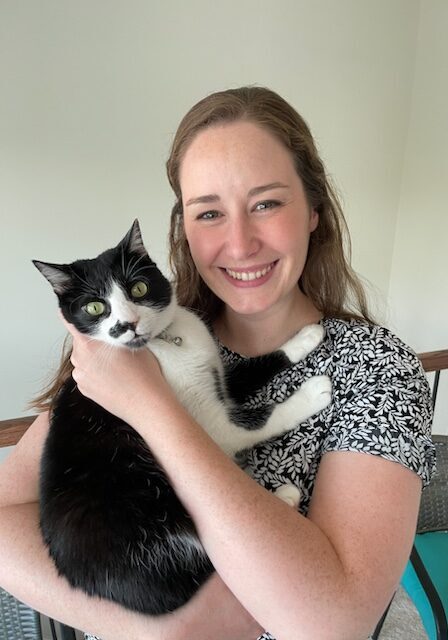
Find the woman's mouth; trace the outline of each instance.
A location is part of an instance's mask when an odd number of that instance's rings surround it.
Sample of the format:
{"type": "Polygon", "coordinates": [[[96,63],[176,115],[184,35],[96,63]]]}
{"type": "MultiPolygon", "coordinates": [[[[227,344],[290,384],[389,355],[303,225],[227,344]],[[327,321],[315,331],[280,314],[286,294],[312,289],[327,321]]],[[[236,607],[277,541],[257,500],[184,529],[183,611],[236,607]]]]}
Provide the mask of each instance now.
{"type": "Polygon", "coordinates": [[[257,284],[261,284],[267,280],[271,271],[275,266],[277,261],[272,262],[261,267],[248,268],[244,269],[238,269],[224,268],[223,270],[227,277],[236,284],[249,283],[253,285],[257,284]]]}

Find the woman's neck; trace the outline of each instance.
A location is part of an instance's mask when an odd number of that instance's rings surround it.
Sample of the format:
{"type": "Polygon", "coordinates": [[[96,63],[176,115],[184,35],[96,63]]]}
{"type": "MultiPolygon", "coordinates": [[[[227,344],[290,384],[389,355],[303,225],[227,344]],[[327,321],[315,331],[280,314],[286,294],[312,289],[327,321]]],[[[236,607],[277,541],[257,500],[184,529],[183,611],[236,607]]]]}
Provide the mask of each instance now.
{"type": "Polygon", "coordinates": [[[305,326],[317,322],[322,318],[322,314],[302,292],[291,304],[280,310],[272,309],[263,314],[249,315],[236,314],[230,309],[226,307],[223,312],[216,320],[213,325],[214,332],[220,342],[233,351],[249,357],[271,353],[277,349],[305,326]]]}

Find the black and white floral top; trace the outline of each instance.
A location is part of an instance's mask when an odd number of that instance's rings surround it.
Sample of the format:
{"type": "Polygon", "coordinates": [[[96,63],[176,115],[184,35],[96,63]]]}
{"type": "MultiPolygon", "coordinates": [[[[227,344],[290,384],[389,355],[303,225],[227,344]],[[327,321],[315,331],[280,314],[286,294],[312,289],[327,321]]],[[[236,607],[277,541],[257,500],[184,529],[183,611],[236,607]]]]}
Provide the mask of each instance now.
{"type": "MultiPolygon", "coordinates": [[[[325,374],[332,379],[332,401],[329,407],[283,436],[258,446],[246,454],[243,464],[254,479],[271,491],[286,483],[294,483],[301,491],[300,512],[307,515],[319,463],[325,453],[333,451],[355,451],[378,456],[402,464],[419,475],[425,485],[429,483],[435,464],[435,450],[430,437],[432,417],[429,387],[418,357],[402,341],[385,328],[354,320],[348,321],[325,317],[321,322],[325,329],[325,337],[321,345],[305,359],[278,374],[248,402],[249,406],[258,406],[282,401],[311,376],[325,374]]],[[[220,345],[222,358],[225,364],[242,357],[220,345]]],[[[259,640],[273,640],[267,632],[259,640]]]]}
{"type": "MultiPolygon", "coordinates": [[[[412,350],[386,328],[352,320],[348,321],[328,318],[322,320],[326,335],[322,344],[305,359],[275,376],[265,388],[249,401],[250,406],[281,402],[311,376],[325,374],[331,378],[333,390],[330,406],[280,438],[259,445],[248,453],[244,462],[247,470],[255,480],[270,490],[274,490],[286,482],[294,483],[301,491],[300,512],[307,514],[320,460],[325,453],[333,451],[353,451],[371,454],[402,464],[419,475],[425,486],[429,482],[435,466],[435,449],[430,437],[432,416],[429,386],[420,362],[412,350]]],[[[224,363],[242,357],[221,346],[224,363]]],[[[267,640],[273,637],[266,633],[260,639],[267,640]]]]}

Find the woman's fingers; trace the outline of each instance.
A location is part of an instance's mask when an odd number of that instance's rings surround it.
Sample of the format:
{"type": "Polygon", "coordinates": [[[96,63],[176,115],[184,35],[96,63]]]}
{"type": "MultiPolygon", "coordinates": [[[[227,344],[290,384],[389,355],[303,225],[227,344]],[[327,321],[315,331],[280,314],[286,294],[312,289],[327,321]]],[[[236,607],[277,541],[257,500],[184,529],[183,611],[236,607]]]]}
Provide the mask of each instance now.
{"type": "Polygon", "coordinates": [[[58,314],[60,319],[69,333],[73,335],[73,331],[77,331],[73,324],[70,324],[65,318],[60,308],[58,308],[58,314]]]}

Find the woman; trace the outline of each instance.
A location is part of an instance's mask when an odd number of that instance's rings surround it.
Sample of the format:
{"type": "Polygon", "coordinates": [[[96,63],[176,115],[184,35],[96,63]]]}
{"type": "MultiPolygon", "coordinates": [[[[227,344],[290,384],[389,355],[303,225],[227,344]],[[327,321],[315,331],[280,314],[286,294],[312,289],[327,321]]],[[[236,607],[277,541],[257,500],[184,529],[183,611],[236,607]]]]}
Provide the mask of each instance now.
{"type": "Polygon", "coordinates": [[[427,383],[416,356],[392,334],[370,322],[362,288],[343,256],[344,220],[306,124],[290,105],[270,90],[254,87],[215,93],[194,106],[180,124],[166,168],[176,197],[171,226],[171,257],[180,302],[198,310],[211,325],[226,360],[272,352],[308,323],[321,322],[327,334],[323,344],[306,360],[272,381],[259,403],[280,400],[286,389],[319,372],[332,376],[333,405],[288,436],[255,449],[247,458],[248,475],[225,456],[176,401],[151,353],[117,350],[106,369],[98,369],[95,357],[97,346],[69,327],[74,337],[72,357],[73,375],[83,393],[131,424],[147,440],[194,520],[217,573],[187,605],[173,615],[155,619],[144,618],[71,590],[55,574],[39,539],[36,505],[39,455],[48,425],[47,415],[40,416],[1,470],[1,542],[0,583],[20,598],[66,622],[110,638],[213,638],[254,639],[266,629],[277,638],[361,640],[369,635],[393,595],[410,552],[415,529],[422,485],[430,480],[434,454],[429,435],[431,415],[427,383]],[[301,488],[302,500],[299,513],[260,486],[272,489],[289,480],[301,488]],[[164,424],[163,430],[151,431],[150,424],[164,424]]]}

